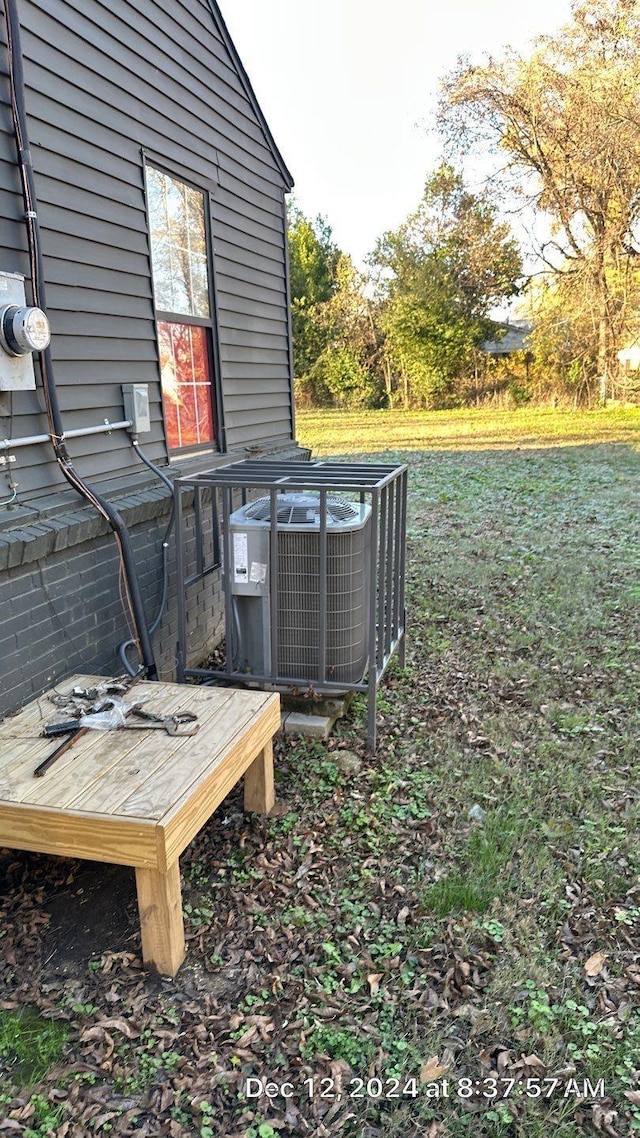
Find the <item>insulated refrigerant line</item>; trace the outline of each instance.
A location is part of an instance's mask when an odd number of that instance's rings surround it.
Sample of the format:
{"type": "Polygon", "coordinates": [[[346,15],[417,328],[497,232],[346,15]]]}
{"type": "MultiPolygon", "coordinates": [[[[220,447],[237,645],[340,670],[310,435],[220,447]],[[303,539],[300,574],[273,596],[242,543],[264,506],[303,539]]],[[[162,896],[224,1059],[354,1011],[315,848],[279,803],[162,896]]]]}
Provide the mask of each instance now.
{"type": "MultiPolygon", "coordinates": [[[[133,446],[138,456],[147,467],[165,484],[172,494],[172,505],[169,520],[162,541],[162,561],[161,576],[162,582],[161,597],[155,617],[149,627],[149,633],[153,634],[159,625],[165,610],[167,601],[169,572],[168,560],[169,540],[175,524],[175,509],[174,486],[172,481],[140,448],[138,438],[134,435],[131,440],[133,446]]],[[[117,652],[123,666],[129,675],[136,675],[135,671],[128,657],[128,652],[135,644],[134,639],[128,639],[119,644],[117,652]]]]}
{"type": "MultiPolygon", "coordinates": [[[[60,470],[71,486],[103,516],[113,530],[118,549],[128,611],[135,630],[134,641],[138,649],[148,679],[157,680],[157,670],[137,575],[130,535],[120,512],[76,473],[66,447],[64,430],[57,393],[51,350],[48,346],[39,354],[44,398],[51,441],[60,470]]],[[[23,193],[34,305],[46,312],[46,296],[35,181],[31,159],[26,115],[24,75],[19,16],[16,0],[5,0],[5,14],[7,33],[10,94],[12,114],[23,193]]]]}

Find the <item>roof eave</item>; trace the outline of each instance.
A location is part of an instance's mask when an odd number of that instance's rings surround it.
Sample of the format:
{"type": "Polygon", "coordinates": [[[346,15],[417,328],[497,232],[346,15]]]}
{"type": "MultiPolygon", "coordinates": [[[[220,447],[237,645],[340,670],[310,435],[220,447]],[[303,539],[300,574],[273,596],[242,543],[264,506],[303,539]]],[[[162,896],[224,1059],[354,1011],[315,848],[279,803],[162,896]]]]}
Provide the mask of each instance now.
{"type": "Polygon", "coordinates": [[[226,47],[233,60],[248,98],[257,117],[271,151],[285,183],[285,187],[289,192],[293,188],[294,180],[280,153],[257,99],[249,78],[236,49],[216,0],[208,0],[211,11],[226,47]]]}

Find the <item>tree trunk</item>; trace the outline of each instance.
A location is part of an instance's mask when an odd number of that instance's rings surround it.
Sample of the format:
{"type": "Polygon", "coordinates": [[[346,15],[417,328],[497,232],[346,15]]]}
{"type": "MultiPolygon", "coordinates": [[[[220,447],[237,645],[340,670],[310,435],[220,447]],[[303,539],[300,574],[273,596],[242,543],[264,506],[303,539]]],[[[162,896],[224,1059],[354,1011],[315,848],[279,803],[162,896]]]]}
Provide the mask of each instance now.
{"type": "Polygon", "coordinates": [[[599,385],[599,403],[604,404],[607,398],[608,378],[608,320],[605,313],[601,313],[598,326],[598,365],[597,365],[599,385]]]}
{"type": "Polygon", "coordinates": [[[392,374],[391,363],[388,357],[385,355],[382,361],[382,366],[385,389],[389,409],[393,409],[394,401],[394,395],[392,385],[392,374]]]}
{"type": "Polygon", "coordinates": [[[604,255],[600,255],[594,270],[595,298],[595,309],[597,324],[597,372],[599,387],[599,403],[604,404],[607,399],[609,371],[609,352],[612,339],[611,332],[611,318],[609,300],[608,285],[604,260],[604,255]]]}

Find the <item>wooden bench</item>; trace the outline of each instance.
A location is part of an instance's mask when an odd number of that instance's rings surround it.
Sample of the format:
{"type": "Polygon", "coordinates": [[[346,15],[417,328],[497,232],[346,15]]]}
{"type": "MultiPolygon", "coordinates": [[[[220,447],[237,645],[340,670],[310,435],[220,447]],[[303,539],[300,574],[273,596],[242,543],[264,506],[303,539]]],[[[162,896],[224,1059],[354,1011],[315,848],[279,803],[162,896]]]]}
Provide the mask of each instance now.
{"type": "Polygon", "coordinates": [[[165,715],[187,710],[197,714],[200,727],[196,735],[175,738],[160,730],[88,731],[40,778],[34,778],[33,770],[56,746],[59,740],[41,737],[44,724],[61,718],[48,696],[94,686],[104,677],[75,675],[0,724],[0,846],[126,865],[135,867],[144,963],[164,974],[174,976],[185,956],[178,857],[239,779],[244,774],[244,809],[267,814],[274,804],[272,738],[280,725],[279,696],[273,693],[161,683],[138,682],[126,699],[145,700],[144,709],[165,715]]]}

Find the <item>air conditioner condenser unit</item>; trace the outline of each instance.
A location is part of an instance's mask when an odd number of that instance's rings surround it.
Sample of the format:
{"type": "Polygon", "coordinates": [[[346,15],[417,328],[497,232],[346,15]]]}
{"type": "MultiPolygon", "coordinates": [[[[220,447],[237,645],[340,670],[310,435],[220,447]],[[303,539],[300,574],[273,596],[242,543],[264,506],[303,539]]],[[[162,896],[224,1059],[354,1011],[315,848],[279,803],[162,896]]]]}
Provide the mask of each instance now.
{"type": "Polygon", "coordinates": [[[224,582],[231,595],[233,622],[231,637],[233,669],[265,678],[272,674],[271,647],[274,634],[277,640],[277,676],[322,685],[320,646],[324,637],[325,661],[325,682],[361,683],[367,669],[371,558],[371,506],[326,493],[326,618],[321,629],[321,497],[318,492],[284,493],[277,496],[277,532],[275,564],[271,565],[271,497],[262,497],[231,513],[229,528],[230,563],[224,582]],[[277,593],[277,612],[271,612],[271,581],[274,573],[277,593]]]}

